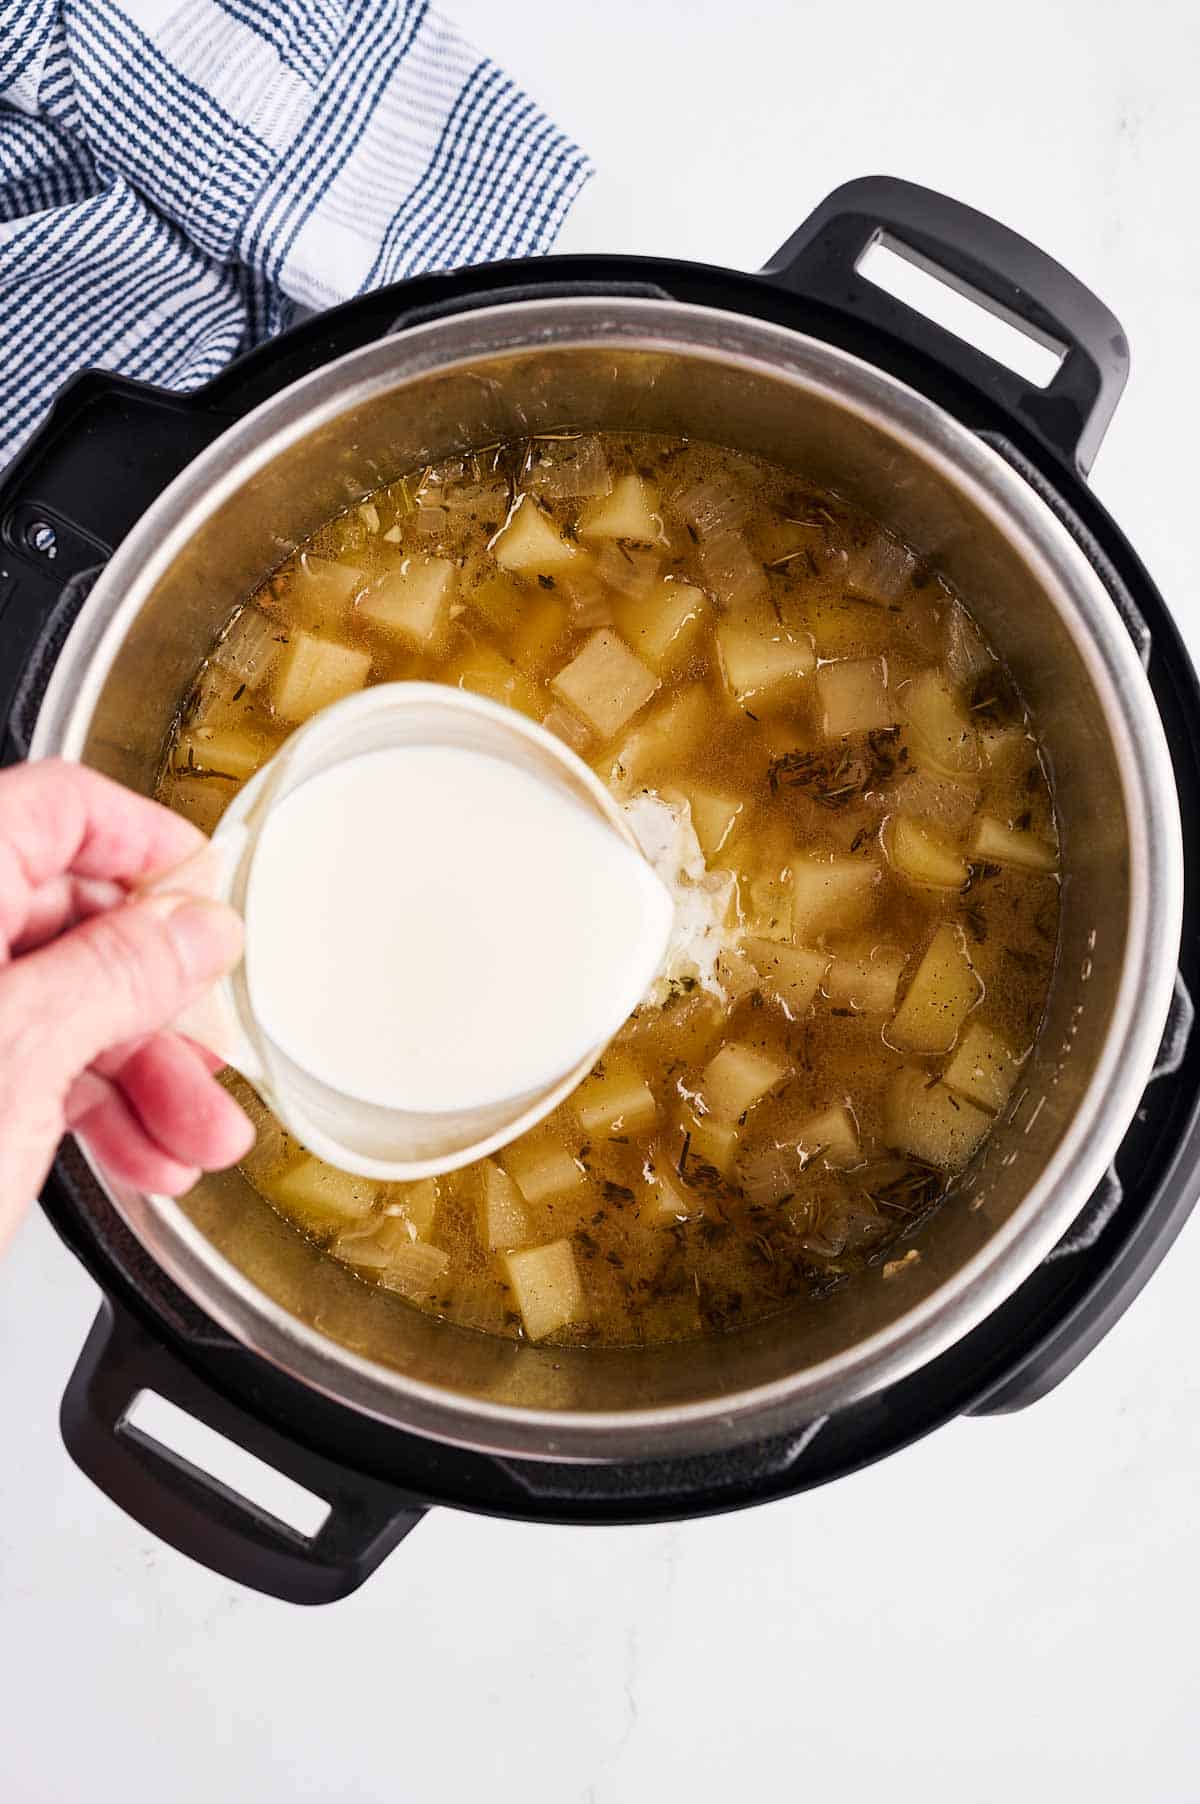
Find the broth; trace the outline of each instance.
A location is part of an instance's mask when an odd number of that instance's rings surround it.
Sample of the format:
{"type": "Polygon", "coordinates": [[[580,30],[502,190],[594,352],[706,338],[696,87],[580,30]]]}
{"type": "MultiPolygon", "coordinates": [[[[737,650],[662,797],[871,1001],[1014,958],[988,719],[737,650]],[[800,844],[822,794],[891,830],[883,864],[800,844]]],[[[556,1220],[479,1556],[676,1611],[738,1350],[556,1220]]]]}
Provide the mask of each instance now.
{"type": "Polygon", "coordinates": [[[722,920],[719,958],[673,967],[610,1045],[592,1075],[549,1120],[491,1160],[422,1185],[381,1185],[332,1170],[291,1141],[240,1078],[227,1079],[260,1125],[244,1173],[267,1200],[361,1275],[466,1328],[572,1344],[633,1344],[738,1327],[906,1255],[896,1241],[943,1200],[1015,1093],[1044,1009],[1057,943],[1059,896],[1054,803],[1033,725],[1007,670],[984,642],[965,605],[920,559],[863,512],[762,461],[710,445],[645,436],[562,432],[415,472],[330,522],[235,615],[197,676],[167,748],[158,795],[210,831],[230,797],[303,718],[369,682],[414,679],[459,684],[524,711],[564,738],[625,801],[654,796],[693,860],[682,890],[702,888],[722,920]]]}

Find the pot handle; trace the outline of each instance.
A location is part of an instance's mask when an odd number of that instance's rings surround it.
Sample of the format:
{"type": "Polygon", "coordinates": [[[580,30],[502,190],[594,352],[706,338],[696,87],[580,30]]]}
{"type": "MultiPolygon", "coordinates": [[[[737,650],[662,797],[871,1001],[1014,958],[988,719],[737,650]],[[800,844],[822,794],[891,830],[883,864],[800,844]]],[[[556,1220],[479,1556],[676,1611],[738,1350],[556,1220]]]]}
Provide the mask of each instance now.
{"type": "Polygon", "coordinates": [[[303,1448],[225,1399],[146,1333],[123,1310],[105,1298],[64,1394],[61,1412],[62,1438],[73,1461],[113,1502],[165,1542],[224,1577],[290,1604],[318,1604],[336,1601],[357,1589],[425,1514],[425,1508],[384,1482],[354,1472],[303,1448]],[[158,1394],[329,1504],[329,1514],[313,1537],[293,1529],[127,1421],[131,1409],[143,1391],[158,1394]]]}
{"type": "Polygon", "coordinates": [[[865,177],[843,185],[829,195],[770,260],[762,274],[785,287],[881,329],[970,382],[1026,424],[1085,477],[1089,471],[1126,382],[1130,361],[1127,340],[1117,319],[1092,292],[1045,252],[997,221],[945,195],[893,177],[865,177]],[[867,250],[879,241],[1043,344],[1062,353],[1059,368],[1047,386],[1037,386],[863,277],[858,267],[867,250]]]}

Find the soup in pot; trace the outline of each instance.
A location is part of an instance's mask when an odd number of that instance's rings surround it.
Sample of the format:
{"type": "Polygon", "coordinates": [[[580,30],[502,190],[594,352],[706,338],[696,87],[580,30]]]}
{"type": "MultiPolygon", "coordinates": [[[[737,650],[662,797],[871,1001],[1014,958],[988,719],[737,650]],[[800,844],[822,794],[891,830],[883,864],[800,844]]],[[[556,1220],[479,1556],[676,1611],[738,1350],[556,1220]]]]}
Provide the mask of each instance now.
{"type": "MultiPolygon", "coordinates": [[[[620,798],[641,845],[675,893],[679,927],[667,966],[583,1084],[551,1118],[489,1160],[423,1184],[382,1185],[332,1169],[289,1139],[240,1077],[227,1079],[260,1127],[244,1174],[265,1199],[359,1275],[464,1328],[566,1344],[637,1344],[728,1329],[803,1303],[876,1263],[887,1277],[915,1254],[903,1237],[956,1187],[1015,1095],[1045,1007],[1058,936],[1058,857],[1053,799],[1033,720],[961,597],[876,521],[838,497],[753,458],[699,442],[562,431],[415,471],[329,522],[237,612],[197,674],[165,753],[159,797],[210,831],[232,795],[302,720],[368,683],[412,679],[459,685],[521,710],[567,741],[620,798]]],[[[479,908],[504,872],[479,872],[479,908]]]]}

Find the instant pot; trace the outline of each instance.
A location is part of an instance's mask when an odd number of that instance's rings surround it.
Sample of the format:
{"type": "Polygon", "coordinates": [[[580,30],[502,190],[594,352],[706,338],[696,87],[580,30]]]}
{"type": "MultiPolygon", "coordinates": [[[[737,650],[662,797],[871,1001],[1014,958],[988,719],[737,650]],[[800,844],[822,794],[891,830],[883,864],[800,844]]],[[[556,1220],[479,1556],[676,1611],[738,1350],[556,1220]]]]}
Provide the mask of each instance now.
{"type": "Polygon", "coordinates": [[[888,522],[963,590],[1034,707],[1052,765],[1064,852],[1063,935],[1046,1020],[1014,1106],[948,1205],[905,1240],[913,1254],[771,1321],[686,1347],[581,1351],[505,1343],[434,1321],[327,1260],[261,1202],[236,1172],[205,1179],[183,1202],[134,1194],[100,1180],[77,1147],[65,1144],[41,1201],[58,1232],[103,1288],[104,1303],[63,1398],[62,1435],[80,1468],[143,1525],[220,1573],[291,1602],[325,1602],[352,1591],[435,1503],[531,1520],[617,1523],[694,1516],[800,1492],[875,1460],[956,1416],[1024,1408],[1066,1377],[1139,1292],[1192,1208],[1200,1157],[1197,898],[1200,696],[1184,646],[1154,583],[1085,480],[1128,373],[1128,346],[1108,309],[1046,255],[978,212],[911,184],[872,177],[832,193],[759,275],[645,258],[560,257],[415,278],[309,320],[184,397],[93,371],[74,379],[0,487],[0,698],[8,756],[74,755],[148,791],[172,713],[219,622],[319,522],[416,463],[514,435],[577,425],[689,433],[759,452],[845,493],[888,522]],[[1056,350],[1057,374],[1037,388],[890,296],[859,273],[863,253],[880,239],[1056,350]],[[159,1393],[329,1503],[323,1527],[304,1537],[147,1436],[128,1416],[143,1391],[159,1393]]]}

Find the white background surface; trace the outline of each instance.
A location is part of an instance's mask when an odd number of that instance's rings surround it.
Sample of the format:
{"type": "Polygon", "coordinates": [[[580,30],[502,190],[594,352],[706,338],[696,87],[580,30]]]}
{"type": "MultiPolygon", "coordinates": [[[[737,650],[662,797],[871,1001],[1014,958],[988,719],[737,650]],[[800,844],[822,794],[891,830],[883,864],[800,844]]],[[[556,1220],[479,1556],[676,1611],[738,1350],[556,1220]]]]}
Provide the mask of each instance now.
{"type": "MultiPolygon", "coordinates": [[[[245,1594],[175,1556],[118,1513],[69,1467],[57,1437],[57,1400],[96,1304],[93,1287],[35,1217],[0,1273],[0,1796],[6,1804],[264,1804],[303,1799],[629,1804],[665,1797],[710,1804],[740,1795],[990,1804],[1011,1800],[1200,1801],[1195,1628],[1200,1577],[1200,1382],[1196,1339],[1200,1221],[1194,1222],[1135,1309],[1063,1389],[1020,1417],[958,1425],[837,1487],[738,1517],[652,1530],[541,1530],[436,1512],[352,1601],[306,1614],[245,1594]]],[[[568,226],[560,248],[657,252],[754,268],[840,180],[881,171],[944,187],[1048,247],[1114,307],[1134,343],[1135,373],[1094,476],[1200,648],[1196,479],[1200,128],[1195,83],[1200,27],[1192,0],[1014,0],[989,10],[944,0],[821,6],[705,0],[453,0],[455,17],[548,102],[591,150],[602,171],[568,226]]]]}

